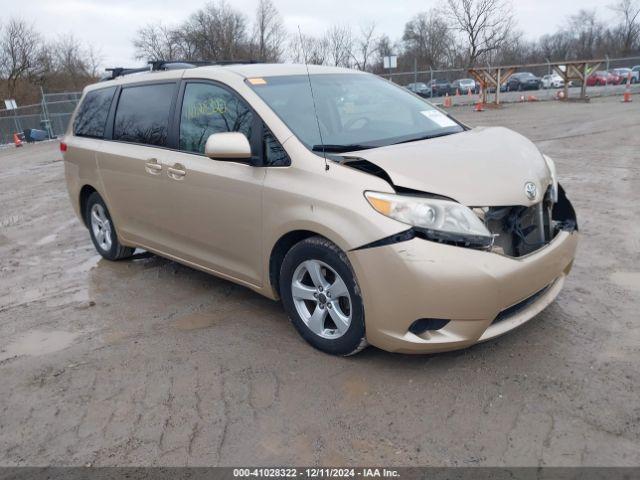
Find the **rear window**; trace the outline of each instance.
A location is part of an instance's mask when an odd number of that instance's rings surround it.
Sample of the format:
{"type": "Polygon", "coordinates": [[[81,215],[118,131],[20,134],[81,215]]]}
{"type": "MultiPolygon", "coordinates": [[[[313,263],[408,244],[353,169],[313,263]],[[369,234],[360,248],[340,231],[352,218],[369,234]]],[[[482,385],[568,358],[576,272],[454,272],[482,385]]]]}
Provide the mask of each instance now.
{"type": "Polygon", "coordinates": [[[113,139],[117,140],[156,146],[167,146],[170,111],[175,89],[175,84],[157,84],[128,87],[123,89],[119,99],[115,117],[113,139]]]}
{"type": "Polygon", "coordinates": [[[115,87],[103,88],[105,89],[94,90],[87,93],[79,108],[74,120],[73,129],[74,135],[95,138],[103,138],[107,119],[110,107],[116,89],[115,87]]]}

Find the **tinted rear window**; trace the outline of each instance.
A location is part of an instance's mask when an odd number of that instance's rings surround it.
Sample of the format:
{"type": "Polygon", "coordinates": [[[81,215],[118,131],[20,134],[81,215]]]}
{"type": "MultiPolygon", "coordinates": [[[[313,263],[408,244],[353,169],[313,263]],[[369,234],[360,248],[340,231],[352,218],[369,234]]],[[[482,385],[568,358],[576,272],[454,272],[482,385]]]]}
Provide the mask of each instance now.
{"type": "Polygon", "coordinates": [[[115,87],[103,88],[105,89],[94,90],[87,93],[82,103],[74,120],[73,129],[74,135],[98,138],[103,138],[106,123],[112,99],[116,88],[115,87]]]}
{"type": "Polygon", "coordinates": [[[130,142],[159,146],[166,146],[169,127],[169,117],[175,86],[172,82],[172,84],[158,84],[129,87],[124,88],[121,93],[115,117],[113,139],[130,142]]]}

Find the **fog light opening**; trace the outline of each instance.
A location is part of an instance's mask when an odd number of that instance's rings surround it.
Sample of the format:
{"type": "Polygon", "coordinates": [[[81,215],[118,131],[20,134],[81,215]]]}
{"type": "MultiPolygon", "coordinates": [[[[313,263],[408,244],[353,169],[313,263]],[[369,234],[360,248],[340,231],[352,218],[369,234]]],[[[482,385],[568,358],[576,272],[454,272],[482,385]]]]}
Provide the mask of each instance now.
{"type": "Polygon", "coordinates": [[[423,319],[419,319],[413,322],[409,328],[410,332],[416,335],[424,334],[427,331],[435,331],[439,330],[448,324],[451,321],[447,319],[424,318],[423,319]]]}

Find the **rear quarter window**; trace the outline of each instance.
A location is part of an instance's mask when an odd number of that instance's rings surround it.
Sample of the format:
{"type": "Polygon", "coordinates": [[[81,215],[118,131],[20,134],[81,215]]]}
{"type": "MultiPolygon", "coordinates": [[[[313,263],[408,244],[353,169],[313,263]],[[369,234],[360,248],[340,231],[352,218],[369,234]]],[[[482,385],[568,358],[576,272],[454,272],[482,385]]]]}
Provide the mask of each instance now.
{"type": "Polygon", "coordinates": [[[110,107],[116,88],[110,87],[102,89],[89,91],[85,96],[74,119],[73,130],[74,135],[95,138],[103,138],[110,107]]]}

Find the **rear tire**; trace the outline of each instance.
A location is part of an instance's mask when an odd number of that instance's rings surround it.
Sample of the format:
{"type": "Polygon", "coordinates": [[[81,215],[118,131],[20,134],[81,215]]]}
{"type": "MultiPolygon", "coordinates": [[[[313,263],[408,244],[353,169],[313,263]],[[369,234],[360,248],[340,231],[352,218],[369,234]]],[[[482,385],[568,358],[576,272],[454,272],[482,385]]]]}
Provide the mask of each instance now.
{"type": "Polygon", "coordinates": [[[304,240],[293,246],[286,255],[281,266],[279,285],[283,305],[293,325],[307,342],[317,349],[333,355],[348,356],[359,352],[368,345],[366,340],[363,304],[356,278],[346,254],[331,242],[324,238],[316,236],[304,240]]]}
{"type": "Polygon", "coordinates": [[[120,245],[112,219],[104,201],[97,192],[93,192],[87,200],[85,208],[85,222],[89,230],[92,242],[98,253],[106,259],[114,261],[131,257],[136,249],[120,245]]]}

